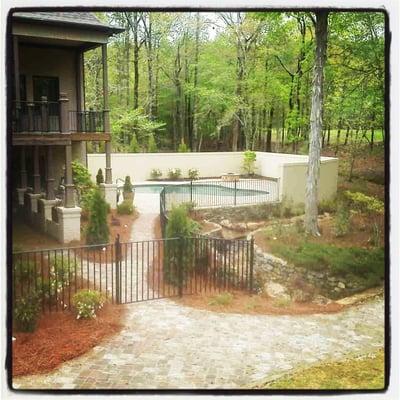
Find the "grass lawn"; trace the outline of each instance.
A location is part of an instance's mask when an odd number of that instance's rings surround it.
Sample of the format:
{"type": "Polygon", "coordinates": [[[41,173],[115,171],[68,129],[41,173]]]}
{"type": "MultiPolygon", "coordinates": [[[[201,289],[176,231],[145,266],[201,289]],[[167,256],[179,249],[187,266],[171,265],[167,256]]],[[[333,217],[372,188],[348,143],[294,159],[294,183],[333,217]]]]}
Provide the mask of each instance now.
{"type": "Polygon", "coordinates": [[[384,351],[380,349],[377,353],[363,357],[328,363],[322,363],[316,366],[294,372],[286,375],[272,382],[261,384],[256,386],[257,389],[346,389],[382,389],[384,386],[384,351]]]}

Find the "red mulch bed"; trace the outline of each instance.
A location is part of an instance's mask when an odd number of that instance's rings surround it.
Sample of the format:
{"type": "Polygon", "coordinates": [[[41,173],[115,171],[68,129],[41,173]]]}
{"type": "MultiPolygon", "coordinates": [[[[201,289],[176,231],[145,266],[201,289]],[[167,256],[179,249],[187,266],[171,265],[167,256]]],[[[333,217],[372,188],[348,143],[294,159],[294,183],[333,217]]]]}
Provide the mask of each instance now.
{"type": "Polygon", "coordinates": [[[124,310],[124,306],[107,304],[98,314],[97,318],[90,320],[77,320],[73,312],[55,312],[43,314],[34,333],[24,333],[16,332],[12,335],[17,339],[12,344],[12,372],[14,377],[23,375],[38,374],[49,372],[64,362],[70,360],[83,354],[98,344],[106,338],[119,332],[123,326],[122,321],[124,310]]]}

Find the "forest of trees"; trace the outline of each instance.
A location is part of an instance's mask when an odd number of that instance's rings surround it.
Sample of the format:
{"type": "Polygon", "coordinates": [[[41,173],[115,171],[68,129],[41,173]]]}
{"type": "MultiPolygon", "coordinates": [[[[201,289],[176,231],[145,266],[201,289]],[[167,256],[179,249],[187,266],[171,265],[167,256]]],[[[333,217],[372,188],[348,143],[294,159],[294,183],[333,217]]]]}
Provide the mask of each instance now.
{"type": "MultiPolygon", "coordinates": [[[[169,12],[112,12],[96,14],[104,21],[125,27],[125,31],[111,39],[109,46],[109,79],[111,122],[114,151],[175,151],[186,147],[191,151],[236,150],[246,149],[276,151],[285,148],[298,153],[307,149],[309,137],[313,71],[315,56],[315,15],[305,12],[169,12]]],[[[355,138],[371,145],[384,137],[384,36],[385,18],[382,12],[330,12],[328,19],[327,57],[324,70],[323,145],[346,144],[355,138]]],[[[85,107],[102,108],[102,74],[100,49],[85,52],[85,107]]]]}

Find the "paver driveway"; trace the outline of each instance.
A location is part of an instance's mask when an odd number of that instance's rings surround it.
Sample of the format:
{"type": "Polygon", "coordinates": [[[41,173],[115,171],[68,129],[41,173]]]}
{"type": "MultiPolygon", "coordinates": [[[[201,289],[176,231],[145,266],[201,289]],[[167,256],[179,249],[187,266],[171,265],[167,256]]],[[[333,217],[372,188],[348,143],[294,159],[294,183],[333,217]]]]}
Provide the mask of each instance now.
{"type": "MultiPolygon", "coordinates": [[[[380,298],[348,309],[338,314],[298,316],[282,316],[225,314],[189,308],[165,299],[126,305],[126,317],[123,330],[117,335],[97,346],[83,356],[65,363],[59,368],[50,374],[16,378],[13,383],[15,388],[128,389],[152,388],[237,388],[265,378],[277,375],[301,365],[306,366],[318,361],[344,357],[350,353],[361,354],[373,351],[383,346],[384,338],[384,300],[380,298]]],[[[134,240],[138,239],[141,226],[149,233],[158,216],[154,214],[142,214],[133,226],[134,240]]]]}

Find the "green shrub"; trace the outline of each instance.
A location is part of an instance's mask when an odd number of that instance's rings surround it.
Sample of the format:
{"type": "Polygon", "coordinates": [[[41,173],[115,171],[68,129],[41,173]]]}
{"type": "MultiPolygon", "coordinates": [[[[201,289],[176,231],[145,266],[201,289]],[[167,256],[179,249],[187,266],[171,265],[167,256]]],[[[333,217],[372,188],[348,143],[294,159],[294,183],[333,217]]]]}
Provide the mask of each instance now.
{"type": "Polygon", "coordinates": [[[123,187],[123,192],[130,193],[134,192],[133,191],[133,185],[132,185],[130,176],[126,176],[125,179],[123,187]]]}
{"type": "Polygon", "coordinates": [[[104,179],[102,170],[101,167],[98,171],[97,175],[96,176],[96,182],[99,187],[100,185],[100,184],[104,183],[104,179]]]}
{"type": "Polygon", "coordinates": [[[134,211],[135,208],[131,202],[129,201],[124,200],[121,204],[117,205],[117,213],[123,215],[131,215],[134,211]]]}
{"type": "Polygon", "coordinates": [[[188,274],[191,270],[193,265],[194,245],[194,241],[190,239],[183,239],[192,237],[199,232],[199,225],[194,221],[188,217],[187,209],[183,206],[173,207],[169,214],[168,222],[166,228],[166,238],[181,238],[181,240],[172,240],[165,243],[164,279],[168,282],[178,287],[186,281],[188,274]]]}
{"type": "Polygon", "coordinates": [[[150,153],[156,153],[158,149],[157,146],[155,139],[153,134],[150,134],[148,139],[147,150],[150,153]]]}
{"type": "Polygon", "coordinates": [[[86,233],[86,242],[90,245],[107,243],[109,239],[109,231],[107,219],[107,213],[108,207],[106,202],[104,198],[100,192],[97,188],[94,192],[93,198],[92,200],[89,221],[86,233]]]}
{"type": "Polygon", "coordinates": [[[248,175],[253,175],[255,172],[256,152],[249,150],[244,151],[244,156],[242,168],[244,172],[248,175]]]}
{"type": "Polygon", "coordinates": [[[187,146],[183,140],[182,140],[178,147],[178,152],[183,153],[188,152],[189,150],[187,146]]]}
{"type": "Polygon", "coordinates": [[[344,205],[340,207],[339,207],[335,216],[334,221],[334,233],[336,237],[340,237],[345,235],[348,233],[350,226],[350,210],[344,205]]]}
{"type": "Polygon", "coordinates": [[[305,242],[297,246],[293,246],[282,243],[274,243],[271,245],[273,253],[283,258],[297,266],[317,271],[329,271],[341,277],[357,277],[372,286],[378,285],[384,277],[384,248],[367,249],[361,248],[344,248],[317,243],[305,242]]]}
{"type": "Polygon", "coordinates": [[[36,328],[40,312],[40,308],[39,297],[35,291],[31,291],[31,292],[20,298],[16,302],[14,308],[14,319],[16,326],[16,330],[23,332],[33,332],[36,328]]]}
{"type": "Polygon", "coordinates": [[[374,197],[366,195],[360,192],[345,191],[344,194],[350,201],[350,205],[355,211],[368,214],[383,214],[384,210],[384,203],[380,200],[374,197]]]}
{"type": "Polygon", "coordinates": [[[94,290],[85,289],[79,291],[73,296],[72,303],[76,311],[76,319],[89,319],[96,318],[96,312],[103,307],[105,300],[103,294],[98,291],[94,290]]]}
{"type": "Polygon", "coordinates": [[[188,177],[192,180],[198,179],[199,175],[199,173],[198,169],[192,168],[188,170],[188,177]]]}
{"type": "Polygon", "coordinates": [[[75,272],[77,269],[77,264],[71,256],[68,260],[68,256],[66,254],[62,255],[64,256],[51,254],[48,259],[49,271],[49,276],[57,282],[59,289],[66,286],[70,285],[75,276],[75,272]]]}
{"type": "Polygon", "coordinates": [[[14,261],[13,266],[14,278],[16,282],[23,282],[35,276],[37,273],[35,269],[35,265],[33,261],[24,259],[24,257],[18,256],[18,258],[14,261]]]}
{"type": "Polygon", "coordinates": [[[233,295],[231,293],[227,292],[224,292],[212,297],[208,304],[212,306],[226,306],[231,304],[233,299],[233,295]]]}
{"type": "Polygon", "coordinates": [[[154,168],[153,170],[152,168],[150,175],[152,180],[153,179],[159,179],[162,175],[162,173],[160,169],[159,169],[154,168]]]}
{"type": "Polygon", "coordinates": [[[89,211],[93,194],[94,185],[91,179],[91,176],[87,168],[78,161],[74,161],[71,163],[72,167],[73,183],[74,183],[76,190],[79,204],[82,208],[84,212],[89,211]]]}
{"type": "Polygon", "coordinates": [[[168,175],[169,179],[174,180],[176,180],[180,178],[181,174],[181,170],[178,168],[173,168],[168,171],[168,175]]]}

